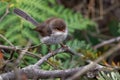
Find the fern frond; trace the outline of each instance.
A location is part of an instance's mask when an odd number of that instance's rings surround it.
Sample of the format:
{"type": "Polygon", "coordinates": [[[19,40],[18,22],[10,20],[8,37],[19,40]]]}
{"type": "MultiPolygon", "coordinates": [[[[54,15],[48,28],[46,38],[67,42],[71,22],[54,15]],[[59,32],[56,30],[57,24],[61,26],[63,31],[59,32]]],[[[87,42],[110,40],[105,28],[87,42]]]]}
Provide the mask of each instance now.
{"type": "Polygon", "coordinates": [[[101,72],[100,74],[99,72],[99,75],[97,79],[100,80],[119,80],[120,78],[120,74],[118,72],[114,72],[108,73],[101,72]]]}

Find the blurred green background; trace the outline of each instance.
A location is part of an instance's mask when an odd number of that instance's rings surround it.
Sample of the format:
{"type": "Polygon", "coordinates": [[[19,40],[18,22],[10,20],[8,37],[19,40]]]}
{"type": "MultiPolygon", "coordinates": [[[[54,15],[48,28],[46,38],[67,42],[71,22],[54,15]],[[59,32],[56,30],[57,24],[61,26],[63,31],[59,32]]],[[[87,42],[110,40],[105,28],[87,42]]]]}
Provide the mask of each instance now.
{"type": "MultiPolygon", "coordinates": [[[[94,50],[93,47],[99,43],[105,40],[113,38],[119,36],[120,32],[120,22],[113,13],[111,13],[107,15],[102,15],[101,17],[100,13],[99,4],[97,7],[98,2],[96,0],[94,8],[96,12],[92,12],[91,8],[90,10],[89,8],[89,4],[91,0],[87,0],[83,6],[82,3],[84,0],[78,1],[80,0],[65,0],[67,1],[61,0],[0,0],[0,34],[1,34],[7,38],[10,42],[16,46],[23,47],[27,46],[28,41],[32,41],[32,46],[35,46],[40,44],[40,46],[34,48],[29,50],[30,51],[34,54],[39,56],[41,55],[43,56],[47,54],[48,50],[47,46],[43,44],[42,45],[39,38],[39,35],[32,29],[36,28],[30,23],[14,14],[13,11],[14,8],[19,8],[26,12],[33,17],[40,23],[51,17],[58,17],[64,19],[68,27],[69,31],[69,37],[63,43],[69,46],[75,51],[79,53],[83,53],[86,56],[84,60],[77,56],[73,56],[71,60],[71,55],[64,53],[59,54],[53,57],[48,60],[54,67],[48,64],[49,63],[44,63],[41,67],[42,69],[49,70],[56,69],[54,68],[61,69],[65,69],[69,68],[78,67],[85,64],[85,59],[91,59],[95,59],[105,52],[106,51],[112,46],[110,45],[106,45],[101,48],[97,50],[94,50]],[[77,5],[82,5],[82,7],[78,8],[80,7],[77,5]],[[97,12],[98,10],[99,14],[98,16],[97,12]],[[100,16],[100,21],[99,19],[97,20],[100,16]],[[91,10],[91,12],[88,11],[91,10]],[[8,14],[7,12],[8,9],[8,14]]],[[[34,58],[30,56],[24,56],[22,61],[21,62],[20,67],[24,67],[31,64],[34,64],[40,58],[34,58]]],[[[4,50],[5,54],[4,55],[6,61],[10,56],[10,51],[6,50],[4,50]]],[[[5,45],[9,45],[4,39],[0,38],[0,44],[5,45]]],[[[52,45],[51,48],[53,50],[61,46],[57,45],[52,45]]],[[[12,59],[16,60],[18,56],[17,52],[14,52],[14,58],[12,59]]]]}

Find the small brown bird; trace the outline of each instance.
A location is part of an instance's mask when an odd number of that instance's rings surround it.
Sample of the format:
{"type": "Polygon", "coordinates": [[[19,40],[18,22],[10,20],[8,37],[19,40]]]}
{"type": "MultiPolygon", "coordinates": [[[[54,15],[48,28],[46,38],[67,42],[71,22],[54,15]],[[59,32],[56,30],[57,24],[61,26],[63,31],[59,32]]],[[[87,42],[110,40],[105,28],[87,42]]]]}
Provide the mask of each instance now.
{"type": "Polygon", "coordinates": [[[53,44],[57,44],[62,42],[66,39],[68,32],[68,31],[65,21],[59,18],[50,18],[45,21],[46,22],[40,23],[39,23],[29,15],[23,11],[17,8],[15,8],[14,11],[14,13],[20,16],[30,22],[37,27],[35,29],[38,33],[39,31],[39,33],[41,37],[41,42],[47,44],[48,45],[53,44]]]}

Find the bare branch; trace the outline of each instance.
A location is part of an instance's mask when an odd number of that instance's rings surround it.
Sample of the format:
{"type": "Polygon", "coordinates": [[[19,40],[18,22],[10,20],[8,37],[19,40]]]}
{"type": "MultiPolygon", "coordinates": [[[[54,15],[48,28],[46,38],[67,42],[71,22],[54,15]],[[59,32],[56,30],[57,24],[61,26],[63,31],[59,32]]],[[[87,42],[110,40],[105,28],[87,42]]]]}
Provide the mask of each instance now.
{"type": "Polygon", "coordinates": [[[16,51],[21,50],[23,49],[16,46],[12,47],[14,46],[8,46],[0,45],[0,48],[3,49],[11,50],[16,51]]]}
{"type": "MultiPolygon", "coordinates": [[[[71,76],[77,72],[82,70],[85,66],[84,66],[77,68],[62,70],[50,70],[52,71],[41,70],[36,67],[31,65],[31,66],[26,67],[20,70],[19,71],[20,74],[25,74],[26,75],[28,79],[34,79],[34,77],[41,78],[39,79],[45,78],[43,79],[50,78],[48,79],[53,78],[63,78],[64,77],[65,78],[71,76]]],[[[13,72],[9,72],[7,73],[1,74],[0,77],[2,80],[15,80],[15,73],[13,72]]],[[[96,71],[96,67],[94,70],[96,71]]],[[[98,71],[98,68],[97,69],[98,71]]]]}
{"type": "Polygon", "coordinates": [[[6,37],[1,34],[0,35],[1,39],[2,38],[12,46],[14,46],[6,37]]]}
{"type": "Polygon", "coordinates": [[[92,48],[96,49],[95,50],[103,46],[111,43],[120,41],[120,37],[115,37],[117,38],[113,38],[109,40],[103,41],[102,43],[98,44],[92,48]]]}
{"type": "Polygon", "coordinates": [[[29,41],[24,51],[23,49],[15,63],[15,65],[19,65],[19,63],[25,54],[28,50],[31,44],[31,41],[29,41]]]}
{"type": "Polygon", "coordinates": [[[96,64],[105,59],[109,56],[116,51],[120,49],[120,42],[119,44],[112,48],[101,56],[93,62],[86,66],[80,71],[78,72],[74,75],[67,80],[74,80],[82,75],[86,72],[93,68],[96,64]]]}
{"type": "MultiPolygon", "coordinates": [[[[4,39],[4,40],[10,44],[10,46],[14,47],[14,46],[6,37],[1,34],[0,33],[0,37],[4,39]]],[[[9,60],[12,59],[12,58],[14,54],[12,50],[11,52],[11,56],[10,54],[9,60]]]]}
{"type": "Polygon", "coordinates": [[[103,0],[99,0],[99,5],[100,11],[99,15],[100,13],[100,18],[103,19],[103,12],[104,14],[103,5],[103,0]]]}
{"type": "Polygon", "coordinates": [[[39,66],[45,61],[49,58],[61,52],[64,52],[68,50],[68,47],[63,47],[56,49],[56,50],[49,53],[40,59],[35,65],[35,66],[39,66]]]}
{"type": "MultiPolygon", "coordinates": [[[[98,64],[97,63],[102,60],[108,56],[113,52],[117,50],[120,45],[118,46],[116,47],[118,48],[112,49],[111,50],[113,51],[108,51],[106,54],[106,55],[101,56],[100,59],[96,60],[93,64],[93,62],[90,64],[86,66],[83,66],[79,68],[76,68],[64,70],[58,70],[48,71],[40,70],[39,67],[42,63],[46,61],[46,60],[54,55],[55,55],[61,52],[68,51],[71,53],[75,54],[77,54],[68,47],[64,48],[65,47],[59,48],[52,53],[49,53],[43,57],[35,64],[31,66],[31,65],[22,69],[18,70],[18,73],[22,73],[26,75],[28,77],[26,78],[33,79],[34,77],[41,78],[55,78],[59,77],[59,78],[63,77],[61,78],[66,77],[64,78],[72,76],[74,74],[79,71],[84,73],[84,70],[87,70],[88,71],[92,68],[93,72],[95,70],[96,72],[96,68],[98,70],[104,67],[98,64]],[[94,65],[95,68],[93,68],[94,65]]],[[[15,76],[15,73],[13,72],[8,72],[10,73],[5,73],[0,75],[0,77],[4,80],[8,79],[10,80],[14,80],[15,76]]],[[[82,56],[81,54],[80,56],[82,56]]]]}
{"type": "Polygon", "coordinates": [[[6,10],[6,11],[2,17],[0,19],[0,23],[5,17],[5,15],[6,17],[9,12],[9,5],[8,3],[6,10]]]}

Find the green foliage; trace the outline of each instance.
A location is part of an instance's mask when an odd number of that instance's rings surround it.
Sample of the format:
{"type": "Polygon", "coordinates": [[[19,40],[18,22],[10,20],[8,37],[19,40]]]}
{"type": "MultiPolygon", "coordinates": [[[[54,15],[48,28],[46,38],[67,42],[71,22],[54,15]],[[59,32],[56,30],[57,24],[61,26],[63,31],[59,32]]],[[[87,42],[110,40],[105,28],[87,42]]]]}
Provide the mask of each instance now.
{"type": "Polygon", "coordinates": [[[72,10],[64,8],[63,6],[55,4],[55,0],[29,0],[31,1],[25,0],[16,0],[10,3],[6,2],[0,2],[0,3],[2,6],[2,8],[0,8],[0,14],[1,16],[4,15],[6,8],[8,4],[13,5],[15,6],[10,7],[10,12],[0,23],[0,30],[4,31],[5,32],[1,34],[3,34],[13,43],[16,45],[20,45],[19,44],[24,47],[29,39],[33,41],[33,44],[39,44],[40,42],[38,38],[38,36],[35,31],[31,30],[35,27],[32,24],[19,17],[12,12],[13,8],[13,7],[17,7],[23,10],[28,13],[37,20],[37,21],[42,22],[48,18],[51,17],[58,17],[63,18],[66,22],[68,26],[69,32],[73,33],[75,29],[86,29],[88,25],[94,25],[94,23],[88,19],[83,18],[81,15],[81,14],[73,12],[72,10]]]}
{"type": "Polygon", "coordinates": [[[96,79],[101,80],[120,80],[120,74],[118,72],[114,72],[108,73],[101,72],[100,74],[99,72],[99,77],[96,79]]]}
{"type": "Polygon", "coordinates": [[[88,45],[85,41],[81,40],[83,41],[80,41],[76,39],[75,40],[67,42],[66,44],[72,48],[74,50],[78,51],[79,49],[90,50],[91,48],[89,47],[91,47],[89,43],[88,45]]]}
{"type": "MultiPolygon", "coordinates": [[[[85,18],[79,13],[73,11],[64,7],[64,6],[56,4],[55,0],[18,0],[13,0],[9,2],[0,2],[0,5],[2,5],[0,9],[0,14],[1,18],[6,12],[6,9],[9,4],[9,14],[3,18],[3,19],[0,23],[0,33],[4,35],[7,39],[15,45],[20,46],[26,46],[27,42],[30,40],[32,41],[32,45],[36,45],[41,44],[41,46],[34,52],[37,53],[42,53],[42,55],[45,55],[48,51],[46,45],[40,43],[40,40],[38,34],[32,29],[36,28],[30,23],[14,14],[13,11],[13,10],[15,7],[19,8],[23,10],[33,17],[39,22],[43,22],[44,21],[48,18],[53,17],[58,17],[64,19],[67,24],[69,31],[70,35],[77,36],[75,35],[71,34],[76,30],[81,30],[86,29],[91,26],[95,26],[95,23],[90,20],[85,18]]],[[[78,56],[77,57],[73,57],[74,59],[75,60],[71,61],[70,62],[71,58],[70,54],[62,53],[57,55],[52,59],[51,58],[51,62],[53,62],[58,66],[62,66],[63,69],[67,68],[71,68],[76,66],[77,65],[82,65],[84,64],[78,56]],[[79,60],[81,63],[76,62],[79,60]],[[74,63],[76,64],[73,64],[74,63]],[[72,65],[69,65],[70,64],[72,65]]],[[[86,41],[80,41],[76,39],[72,39],[74,40],[68,41],[65,43],[72,48],[74,50],[80,51],[79,50],[79,49],[90,50],[90,46],[89,46],[84,42],[86,41]]],[[[20,65],[22,67],[35,63],[37,60],[37,59],[30,57],[25,56],[22,61],[20,65]]],[[[43,64],[41,68],[46,69],[51,69],[51,66],[48,64],[43,64]]],[[[51,46],[51,49],[54,50],[60,46],[51,46]]],[[[7,41],[2,43],[8,45],[7,41]]],[[[77,37],[79,37],[82,35],[78,35],[77,37]]],[[[2,42],[2,40],[0,40],[0,42],[2,42]]]]}
{"type": "Polygon", "coordinates": [[[119,36],[120,34],[118,30],[119,30],[119,21],[115,20],[114,20],[110,21],[110,22],[108,26],[109,26],[110,33],[114,36],[119,36]]]}

